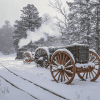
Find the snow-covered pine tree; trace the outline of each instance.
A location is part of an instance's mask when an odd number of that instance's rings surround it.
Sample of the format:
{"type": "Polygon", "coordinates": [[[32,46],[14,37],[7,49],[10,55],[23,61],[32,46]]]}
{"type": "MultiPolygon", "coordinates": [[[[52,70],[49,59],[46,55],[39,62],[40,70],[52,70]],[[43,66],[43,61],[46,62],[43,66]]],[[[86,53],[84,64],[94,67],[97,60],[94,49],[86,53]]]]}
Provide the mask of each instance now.
{"type": "Polygon", "coordinates": [[[36,7],[32,4],[28,4],[25,8],[24,6],[22,11],[21,9],[22,13],[20,19],[21,20],[16,20],[15,23],[14,27],[15,25],[16,29],[14,32],[15,34],[13,38],[14,40],[14,45],[16,50],[17,50],[19,41],[21,38],[26,38],[27,36],[26,31],[28,30],[35,31],[35,28],[39,28],[41,26],[41,22],[42,18],[40,16],[39,18],[39,13],[36,7]]]}
{"type": "Polygon", "coordinates": [[[69,6],[70,12],[68,16],[69,18],[68,22],[69,24],[68,23],[69,27],[69,33],[70,33],[74,34],[73,33],[77,36],[79,37],[76,37],[81,39],[79,39],[81,43],[85,43],[89,44],[90,48],[95,48],[96,51],[98,51],[99,39],[99,29],[98,29],[100,24],[98,23],[100,23],[99,18],[100,14],[98,14],[100,10],[97,9],[100,9],[99,5],[100,6],[99,2],[100,2],[99,0],[97,3],[97,0],[93,1],[94,0],[74,0],[74,2],[67,2],[68,6],[69,6]]]}
{"type": "Polygon", "coordinates": [[[4,25],[0,28],[0,52],[5,53],[3,54],[7,54],[14,53],[13,41],[13,37],[12,39],[13,36],[13,33],[15,28],[12,26],[11,25],[9,21],[7,20],[6,20],[4,25]]]}
{"type": "Polygon", "coordinates": [[[95,28],[94,28],[96,32],[96,37],[95,35],[96,42],[97,52],[100,56],[100,0],[96,0],[96,1],[93,6],[95,7],[95,19],[94,17],[95,21],[95,28]]]}
{"type": "Polygon", "coordinates": [[[69,32],[76,35],[77,36],[79,37],[76,37],[80,39],[78,40],[85,43],[87,42],[89,45],[89,37],[91,25],[90,27],[90,21],[92,14],[90,10],[90,5],[88,0],[88,2],[85,0],[74,0],[74,2],[67,2],[68,6],[69,6],[70,12],[68,16],[69,18],[68,22],[69,24],[68,23],[69,27],[69,32]]]}

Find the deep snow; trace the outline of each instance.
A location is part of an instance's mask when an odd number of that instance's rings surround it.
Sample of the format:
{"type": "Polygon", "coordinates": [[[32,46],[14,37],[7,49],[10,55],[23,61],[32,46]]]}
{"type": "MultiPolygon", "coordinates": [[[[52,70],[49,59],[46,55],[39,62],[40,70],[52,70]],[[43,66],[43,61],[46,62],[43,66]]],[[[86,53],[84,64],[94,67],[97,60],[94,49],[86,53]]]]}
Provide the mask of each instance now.
{"type": "MultiPolygon", "coordinates": [[[[3,65],[12,71],[21,76],[31,81],[48,89],[69,99],[72,100],[100,100],[100,77],[95,81],[97,82],[91,82],[87,80],[88,81],[81,81],[77,75],[75,77],[71,84],[68,85],[60,83],[56,83],[53,79],[50,72],[50,69],[40,68],[36,67],[35,63],[33,62],[29,65],[27,65],[23,64],[22,60],[15,60],[15,55],[16,57],[15,53],[14,55],[5,56],[1,54],[0,61],[3,65]]],[[[9,88],[8,86],[9,84],[5,82],[5,81],[0,78],[1,82],[0,88],[2,87],[3,89],[3,87],[7,88],[8,87],[9,93],[6,94],[8,95],[5,95],[0,91],[0,94],[4,95],[3,98],[4,99],[0,99],[0,100],[19,100],[21,99],[17,99],[21,96],[24,98],[21,100],[31,100],[31,99],[26,99],[27,96],[27,98],[30,96],[22,92],[18,92],[18,90],[13,90],[13,87],[9,88]],[[16,91],[13,93],[15,93],[18,94],[16,93],[22,94],[18,97],[17,95],[13,95],[12,91],[16,91]],[[16,97],[16,99],[12,99],[14,98],[13,97],[13,96],[16,97]],[[6,98],[8,99],[5,99],[6,98]]],[[[1,71],[0,75],[2,75],[6,77],[4,78],[9,78],[10,81],[11,79],[13,83],[14,79],[15,78],[11,78],[10,75],[6,75],[5,70],[4,68],[0,67],[0,73],[1,71]]],[[[32,92],[32,89],[28,90],[27,87],[23,86],[22,88],[29,92],[29,91],[32,92]]],[[[48,100],[54,100],[52,96],[48,98],[50,99],[48,100]]],[[[14,83],[18,84],[17,81],[14,83]]],[[[38,94],[38,91],[36,90],[33,91],[37,91],[38,94]]],[[[35,96],[37,95],[35,94],[34,94],[35,96]]],[[[35,100],[33,98],[32,100],[35,100]]],[[[30,87],[31,89],[31,84],[30,87]]]]}

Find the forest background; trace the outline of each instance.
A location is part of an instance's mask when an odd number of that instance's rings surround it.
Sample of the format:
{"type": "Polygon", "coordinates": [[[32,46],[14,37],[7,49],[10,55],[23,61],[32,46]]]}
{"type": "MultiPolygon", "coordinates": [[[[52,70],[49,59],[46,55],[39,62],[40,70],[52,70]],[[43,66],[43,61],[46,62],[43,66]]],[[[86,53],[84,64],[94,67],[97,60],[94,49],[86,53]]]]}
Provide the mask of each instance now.
{"type": "Polygon", "coordinates": [[[56,16],[50,16],[49,13],[46,13],[41,16],[39,16],[39,14],[38,10],[35,6],[34,4],[27,4],[21,11],[22,13],[20,17],[20,20],[15,20],[15,24],[13,26],[11,25],[9,20],[6,20],[4,25],[0,28],[0,52],[2,52],[4,54],[10,54],[18,51],[19,48],[33,49],[33,51],[39,46],[63,46],[75,43],[75,42],[80,43],[88,44],[91,47],[89,48],[95,49],[98,54],[100,55],[100,0],[75,0],[72,2],[68,2],[67,0],[63,6],[63,2],[60,0],[54,0],[54,2],[49,2],[48,6],[49,6],[54,10],[59,13],[59,15],[62,17],[56,16]],[[23,39],[27,41],[28,35],[30,34],[34,34],[31,36],[35,36],[31,39],[29,38],[28,42],[21,45],[20,44],[21,40],[23,39]],[[33,41],[36,34],[37,37],[40,37],[37,40],[33,41]],[[65,7],[67,6],[70,8],[69,9],[65,7]],[[31,32],[28,34],[29,30],[31,32]]]}

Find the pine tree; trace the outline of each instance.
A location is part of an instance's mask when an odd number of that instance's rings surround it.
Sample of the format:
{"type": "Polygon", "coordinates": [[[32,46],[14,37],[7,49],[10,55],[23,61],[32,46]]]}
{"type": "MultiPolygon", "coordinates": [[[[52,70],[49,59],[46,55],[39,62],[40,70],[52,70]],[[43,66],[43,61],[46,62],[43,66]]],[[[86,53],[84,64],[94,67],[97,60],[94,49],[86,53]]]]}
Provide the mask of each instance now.
{"type": "Polygon", "coordinates": [[[7,54],[14,53],[13,40],[12,36],[13,38],[13,33],[15,28],[12,26],[11,26],[9,21],[8,20],[4,22],[6,23],[1,27],[3,28],[0,28],[0,52],[5,53],[3,54],[7,54]]]}
{"type": "Polygon", "coordinates": [[[75,36],[77,33],[78,39],[80,36],[80,40],[81,42],[89,44],[90,48],[96,48],[94,47],[98,48],[96,50],[98,51],[99,44],[98,40],[99,42],[98,36],[99,38],[99,29],[98,29],[100,24],[98,23],[100,22],[99,19],[100,15],[98,14],[99,12],[99,10],[98,10],[100,7],[99,8],[100,4],[96,1],[88,0],[74,0],[74,2],[67,2],[68,5],[70,9],[71,13],[69,15],[69,29],[71,33],[72,31],[72,35],[74,32],[75,36]],[[96,41],[97,39],[97,43],[96,41]]]}
{"type": "Polygon", "coordinates": [[[39,13],[36,7],[32,4],[33,5],[29,4],[25,7],[24,6],[22,11],[21,9],[22,13],[20,18],[22,18],[20,20],[16,20],[15,23],[15,25],[14,25],[16,28],[15,33],[14,31],[15,34],[13,38],[14,40],[15,49],[17,50],[19,41],[21,38],[26,38],[27,36],[26,31],[27,33],[27,30],[35,31],[35,28],[39,28],[41,26],[41,22],[42,18],[40,16],[39,18],[39,13]]]}
{"type": "Polygon", "coordinates": [[[97,0],[99,1],[94,3],[95,11],[95,19],[94,17],[95,21],[95,28],[94,28],[96,32],[96,37],[95,35],[96,42],[97,52],[100,56],[100,0],[97,0]]]}
{"type": "Polygon", "coordinates": [[[72,28],[69,30],[74,30],[70,32],[74,32],[76,36],[76,34],[81,37],[80,40],[84,39],[82,40],[84,41],[85,40],[89,45],[89,37],[88,37],[90,33],[90,29],[91,25],[90,27],[90,21],[92,14],[90,9],[90,5],[89,2],[88,2],[85,0],[74,0],[74,2],[70,3],[71,2],[67,2],[68,5],[70,9],[71,13],[69,15],[69,28],[72,28]],[[88,38],[86,40],[84,38],[88,38]]]}

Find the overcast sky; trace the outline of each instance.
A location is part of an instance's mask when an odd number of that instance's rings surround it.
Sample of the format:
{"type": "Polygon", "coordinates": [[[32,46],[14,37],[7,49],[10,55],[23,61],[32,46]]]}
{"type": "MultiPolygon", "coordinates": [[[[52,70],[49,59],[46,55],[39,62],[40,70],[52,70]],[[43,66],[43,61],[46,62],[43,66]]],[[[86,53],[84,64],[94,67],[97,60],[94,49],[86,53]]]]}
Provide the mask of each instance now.
{"type": "MultiPolygon", "coordinates": [[[[16,20],[20,19],[21,13],[21,11],[20,10],[24,9],[22,8],[28,5],[26,4],[33,4],[38,10],[40,14],[41,17],[44,13],[49,13],[50,15],[55,16],[56,14],[55,10],[48,6],[49,2],[49,1],[53,1],[55,0],[0,0],[0,27],[5,24],[5,21],[8,20],[10,21],[11,25],[13,25],[15,21],[16,20]]],[[[66,5],[66,0],[62,0],[64,4],[65,3],[66,5]]],[[[73,0],[68,0],[71,1],[73,0]]]]}

